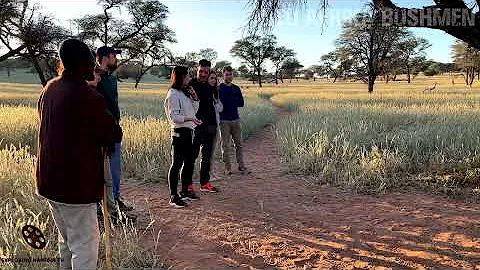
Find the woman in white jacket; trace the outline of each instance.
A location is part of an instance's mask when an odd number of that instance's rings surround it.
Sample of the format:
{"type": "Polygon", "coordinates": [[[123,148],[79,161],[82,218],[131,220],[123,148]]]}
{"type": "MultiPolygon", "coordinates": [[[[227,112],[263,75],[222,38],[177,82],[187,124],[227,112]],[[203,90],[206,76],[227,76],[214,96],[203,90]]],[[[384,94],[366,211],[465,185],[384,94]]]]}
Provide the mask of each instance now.
{"type": "Polygon", "coordinates": [[[199,198],[188,186],[191,181],[194,167],[193,144],[193,133],[194,129],[197,125],[201,125],[202,122],[195,117],[199,104],[198,98],[194,90],[188,86],[189,79],[187,67],[177,66],[173,70],[171,76],[171,81],[168,93],[164,103],[165,112],[170,124],[172,132],[172,163],[169,171],[168,178],[170,193],[170,198],[169,205],[180,208],[187,206],[184,200],[188,199],[193,200],[199,198]],[[180,195],[178,194],[177,189],[180,173],[182,171],[181,175],[182,187],[180,195]]]}

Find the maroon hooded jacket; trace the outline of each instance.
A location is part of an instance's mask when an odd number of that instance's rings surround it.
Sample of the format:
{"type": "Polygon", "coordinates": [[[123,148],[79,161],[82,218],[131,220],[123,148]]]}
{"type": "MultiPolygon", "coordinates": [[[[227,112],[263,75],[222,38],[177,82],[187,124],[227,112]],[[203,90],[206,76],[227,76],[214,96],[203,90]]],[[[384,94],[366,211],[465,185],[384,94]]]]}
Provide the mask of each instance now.
{"type": "Polygon", "coordinates": [[[121,141],[122,135],[121,129],[107,109],[106,102],[98,92],[89,88],[85,80],[74,74],[65,74],[49,81],[43,90],[38,102],[38,110],[40,122],[38,145],[36,177],[36,190],[38,194],[53,201],[70,204],[83,204],[99,202],[102,198],[104,180],[102,147],[121,141]]]}

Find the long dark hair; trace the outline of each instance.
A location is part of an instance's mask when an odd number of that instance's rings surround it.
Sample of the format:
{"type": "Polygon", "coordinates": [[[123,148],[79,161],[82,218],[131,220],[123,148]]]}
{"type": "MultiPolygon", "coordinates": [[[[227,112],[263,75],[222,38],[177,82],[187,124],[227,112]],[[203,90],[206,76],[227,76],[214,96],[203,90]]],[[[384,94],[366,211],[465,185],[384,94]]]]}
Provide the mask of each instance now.
{"type": "Polygon", "coordinates": [[[186,75],[187,77],[188,73],[188,69],[186,67],[182,66],[175,66],[171,74],[171,79],[170,83],[169,88],[171,88],[179,90],[183,90],[183,81],[186,75]]]}
{"type": "Polygon", "coordinates": [[[218,78],[217,74],[215,70],[211,70],[209,74],[208,78],[213,74],[215,75],[216,81],[215,85],[214,85],[212,90],[213,92],[214,98],[217,99],[218,99],[219,95],[219,87],[218,78]]]}

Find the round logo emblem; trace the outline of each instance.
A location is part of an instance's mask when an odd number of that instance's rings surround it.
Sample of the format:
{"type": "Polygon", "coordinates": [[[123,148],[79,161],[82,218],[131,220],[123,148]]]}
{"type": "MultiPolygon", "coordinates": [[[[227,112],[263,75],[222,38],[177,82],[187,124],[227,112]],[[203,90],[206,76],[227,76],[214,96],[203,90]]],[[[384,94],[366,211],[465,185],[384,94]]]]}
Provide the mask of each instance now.
{"type": "Polygon", "coordinates": [[[27,243],[30,246],[35,249],[42,249],[46,246],[47,242],[45,238],[43,233],[39,229],[34,226],[30,225],[27,225],[22,228],[21,232],[24,239],[27,243]]]}

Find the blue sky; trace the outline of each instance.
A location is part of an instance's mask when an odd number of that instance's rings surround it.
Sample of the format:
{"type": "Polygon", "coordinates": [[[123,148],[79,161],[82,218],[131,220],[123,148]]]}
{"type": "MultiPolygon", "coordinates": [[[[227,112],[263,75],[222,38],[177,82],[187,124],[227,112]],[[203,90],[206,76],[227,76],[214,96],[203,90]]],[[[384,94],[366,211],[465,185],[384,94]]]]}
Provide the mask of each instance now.
{"type": "MultiPolygon", "coordinates": [[[[228,60],[233,62],[236,67],[241,61],[232,57],[229,51],[235,41],[243,36],[241,27],[245,24],[248,14],[247,1],[225,1],[221,0],[199,1],[169,1],[160,1],[168,6],[170,13],[167,23],[176,33],[177,43],[170,46],[173,51],[180,54],[191,51],[197,51],[202,48],[214,48],[219,54],[219,60],[228,60]]],[[[341,30],[342,22],[361,10],[368,1],[364,0],[330,0],[327,16],[324,20],[321,14],[317,13],[319,1],[310,1],[304,12],[288,12],[283,15],[274,30],[278,43],[294,49],[300,62],[305,66],[317,64],[322,55],[334,49],[334,42],[341,30]]],[[[36,0],[41,4],[45,11],[55,16],[64,25],[68,27],[68,19],[77,18],[83,15],[96,13],[100,11],[96,0],[71,0],[67,1],[51,0],[36,0]]],[[[424,29],[410,29],[418,36],[426,38],[432,45],[427,52],[427,57],[442,62],[451,62],[451,46],[456,39],[438,30],[424,29]]],[[[395,1],[402,6],[417,7],[433,4],[429,1],[395,1]]]]}

